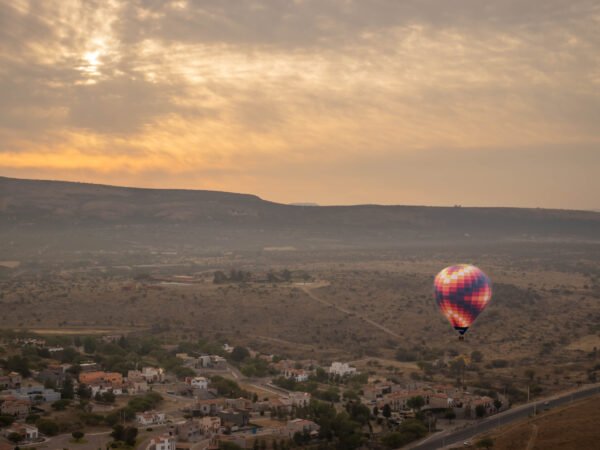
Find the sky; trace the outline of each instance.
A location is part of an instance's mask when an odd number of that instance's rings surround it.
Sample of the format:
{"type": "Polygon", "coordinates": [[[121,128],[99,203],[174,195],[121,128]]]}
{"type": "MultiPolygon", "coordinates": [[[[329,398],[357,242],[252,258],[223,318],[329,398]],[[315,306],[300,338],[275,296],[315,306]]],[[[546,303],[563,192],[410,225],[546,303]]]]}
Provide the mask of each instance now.
{"type": "Polygon", "coordinates": [[[541,207],[600,210],[600,3],[596,0],[151,0],[0,0],[0,175],[21,178],[54,179],[145,187],[207,189],[250,193],[278,202],[315,202],[321,204],[354,204],[361,203],[541,207]]]}

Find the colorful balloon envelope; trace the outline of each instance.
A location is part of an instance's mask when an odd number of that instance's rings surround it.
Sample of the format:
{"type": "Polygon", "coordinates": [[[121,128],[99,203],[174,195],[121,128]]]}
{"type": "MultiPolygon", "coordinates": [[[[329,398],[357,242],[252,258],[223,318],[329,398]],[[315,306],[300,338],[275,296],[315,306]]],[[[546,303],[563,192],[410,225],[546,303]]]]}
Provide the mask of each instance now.
{"type": "Polygon", "coordinates": [[[491,282],[484,272],[475,266],[466,264],[460,264],[445,268],[436,275],[434,282],[434,287],[436,302],[440,310],[454,328],[462,336],[488,304],[492,296],[491,282]]]}

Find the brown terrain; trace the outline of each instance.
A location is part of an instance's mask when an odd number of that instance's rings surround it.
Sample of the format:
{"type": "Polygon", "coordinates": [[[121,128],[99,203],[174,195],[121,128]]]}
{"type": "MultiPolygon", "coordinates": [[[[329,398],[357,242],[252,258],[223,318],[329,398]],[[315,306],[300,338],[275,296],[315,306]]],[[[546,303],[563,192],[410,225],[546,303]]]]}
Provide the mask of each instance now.
{"type": "Polygon", "coordinates": [[[210,192],[129,189],[71,183],[25,181],[0,178],[0,327],[39,331],[44,334],[88,334],[150,331],[180,338],[197,338],[247,345],[259,351],[297,358],[350,360],[378,375],[454,382],[459,376],[472,385],[500,389],[518,387],[522,396],[528,385],[537,387],[533,395],[556,391],[595,379],[600,371],[598,349],[600,330],[600,213],[496,208],[354,207],[301,207],[270,203],[253,196],[210,192]],[[475,263],[493,279],[494,299],[461,343],[436,309],[432,296],[432,278],[443,267],[459,262],[475,263]],[[253,274],[246,282],[213,283],[213,272],[236,269],[253,274]],[[434,370],[436,362],[448,363],[461,354],[469,364],[463,373],[434,370]],[[293,273],[290,281],[267,282],[267,273],[288,269],[293,273]],[[483,353],[483,361],[470,361],[473,350],[483,353]],[[398,349],[412,355],[396,361],[398,349]],[[415,360],[427,360],[427,367],[417,368],[415,360]]]}
{"type": "Polygon", "coordinates": [[[529,450],[587,450],[597,449],[600,441],[600,397],[596,396],[589,399],[583,400],[555,410],[546,412],[534,418],[496,430],[491,436],[495,440],[493,450],[514,450],[518,449],[529,450]]]}

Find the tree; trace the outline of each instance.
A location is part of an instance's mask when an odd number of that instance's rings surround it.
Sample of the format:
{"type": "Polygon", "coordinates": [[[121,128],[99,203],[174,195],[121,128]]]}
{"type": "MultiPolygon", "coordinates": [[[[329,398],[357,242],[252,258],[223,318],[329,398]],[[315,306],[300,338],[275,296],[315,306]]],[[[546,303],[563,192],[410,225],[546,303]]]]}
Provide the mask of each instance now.
{"type": "Polygon", "coordinates": [[[242,447],[234,443],[230,442],[220,442],[219,445],[219,450],[242,450],[242,447]]]}
{"type": "Polygon", "coordinates": [[[421,396],[416,396],[408,399],[406,403],[408,407],[414,410],[420,410],[425,404],[425,399],[421,396]]]}
{"type": "Polygon", "coordinates": [[[532,382],[535,376],[535,370],[531,369],[527,369],[526,371],[525,369],[525,374],[528,378],[532,382]]]}
{"type": "Polygon", "coordinates": [[[385,404],[383,408],[383,409],[382,413],[384,417],[389,419],[391,416],[391,408],[389,404],[385,404]]]}
{"type": "Polygon", "coordinates": [[[124,437],[124,429],[123,425],[119,424],[115,424],[113,427],[113,430],[110,435],[116,441],[123,441],[124,437]]]}
{"type": "Polygon", "coordinates": [[[484,405],[477,405],[475,409],[476,416],[479,418],[480,418],[484,417],[486,413],[486,409],[484,405]]]}
{"type": "Polygon", "coordinates": [[[10,357],[6,361],[6,368],[10,371],[18,372],[21,376],[25,378],[30,376],[31,374],[29,367],[29,363],[28,359],[19,355],[15,355],[10,357]]]}
{"type": "Polygon", "coordinates": [[[137,436],[138,434],[138,429],[135,427],[130,426],[124,429],[123,438],[124,442],[128,445],[133,446],[135,445],[137,436]]]}
{"type": "Polygon", "coordinates": [[[7,437],[10,441],[16,444],[17,443],[22,440],[22,435],[19,433],[15,432],[11,432],[7,437]]]}
{"type": "Polygon", "coordinates": [[[471,353],[471,360],[474,362],[478,363],[483,361],[483,355],[481,351],[476,350],[471,353]]]}
{"type": "Polygon", "coordinates": [[[62,399],[73,399],[74,397],[74,391],[73,382],[70,377],[64,380],[63,387],[62,386],[61,395],[62,399]]]}
{"type": "Polygon", "coordinates": [[[86,385],[82,383],[80,383],[77,390],[77,395],[82,399],[90,399],[92,395],[92,390],[86,385]]]}
{"type": "Polygon", "coordinates": [[[249,352],[245,347],[237,346],[232,350],[231,357],[231,359],[237,362],[241,362],[247,358],[251,356],[249,352]]]}
{"type": "Polygon", "coordinates": [[[492,438],[488,437],[487,437],[480,440],[476,443],[476,447],[479,448],[491,449],[494,445],[494,441],[492,438]]]}
{"type": "Polygon", "coordinates": [[[84,338],[83,342],[84,352],[87,354],[92,354],[96,352],[97,345],[96,344],[96,340],[93,338],[88,336],[84,338]]]}
{"type": "Polygon", "coordinates": [[[53,436],[59,433],[59,425],[55,422],[49,419],[40,419],[36,424],[39,431],[43,434],[49,436],[53,436]]]}
{"type": "Polygon", "coordinates": [[[66,409],[69,405],[71,401],[67,399],[61,399],[56,401],[51,404],[52,408],[56,410],[57,411],[62,411],[66,409]]]}
{"type": "Polygon", "coordinates": [[[225,273],[221,271],[215,271],[213,277],[213,283],[216,284],[222,284],[227,282],[229,280],[228,279],[225,273]]]}
{"type": "Polygon", "coordinates": [[[72,432],[72,436],[77,442],[81,440],[84,437],[85,433],[81,431],[77,430],[79,431],[74,431],[72,432]]]}
{"type": "Polygon", "coordinates": [[[456,418],[456,414],[452,408],[448,408],[450,409],[447,409],[444,416],[449,422],[450,423],[456,418]]]}

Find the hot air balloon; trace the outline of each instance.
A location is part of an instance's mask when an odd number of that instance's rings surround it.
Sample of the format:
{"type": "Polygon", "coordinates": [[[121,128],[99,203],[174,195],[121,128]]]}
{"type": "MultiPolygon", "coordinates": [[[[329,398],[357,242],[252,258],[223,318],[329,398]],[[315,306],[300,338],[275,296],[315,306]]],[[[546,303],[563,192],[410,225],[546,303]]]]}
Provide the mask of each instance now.
{"type": "Polygon", "coordinates": [[[459,338],[464,339],[464,335],[475,320],[491,300],[492,292],[490,279],[476,266],[465,264],[460,264],[445,268],[436,275],[434,282],[435,299],[440,310],[454,328],[460,334],[459,338]]]}

